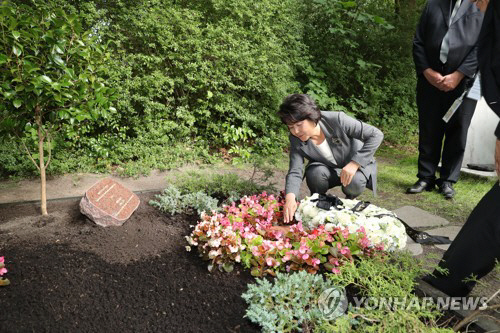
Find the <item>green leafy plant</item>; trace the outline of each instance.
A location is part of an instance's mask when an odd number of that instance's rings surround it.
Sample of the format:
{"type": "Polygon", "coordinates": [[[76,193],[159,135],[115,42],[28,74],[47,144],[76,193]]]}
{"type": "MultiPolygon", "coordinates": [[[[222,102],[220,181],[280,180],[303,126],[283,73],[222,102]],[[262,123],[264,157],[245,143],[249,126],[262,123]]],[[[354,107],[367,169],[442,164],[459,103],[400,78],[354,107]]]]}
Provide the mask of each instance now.
{"type": "Polygon", "coordinates": [[[314,327],[326,321],[324,313],[320,309],[318,303],[320,295],[328,289],[336,287],[332,281],[324,278],[322,275],[315,275],[309,274],[303,271],[290,274],[278,273],[272,284],[268,279],[257,279],[255,284],[249,284],[248,289],[242,296],[249,305],[245,315],[251,321],[260,325],[263,332],[312,332],[314,327]]]}
{"type": "Polygon", "coordinates": [[[67,14],[60,9],[49,10],[42,6],[33,8],[25,5],[16,5],[4,0],[0,6],[0,79],[0,134],[15,136],[39,172],[41,180],[41,213],[47,216],[46,197],[46,169],[51,161],[55,133],[64,127],[68,129],[75,128],[76,124],[105,115],[110,106],[108,96],[113,93],[112,89],[106,88],[102,80],[104,62],[109,58],[105,45],[100,44],[90,32],[84,32],[77,16],[67,14]],[[37,146],[37,153],[30,152],[32,146],[37,146]]]}
{"type": "Polygon", "coordinates": [[[180,191],[185,194],[201,191],[209,195],[227,203],[230,203],[237,200],[245,195],[250,195],[265,191],[272,192],[276,190],[272,184],[264,185],[260,185],[251,178],[248,180],[242,178],[236,174],[231,173],[221,174],[216,174],[208,173],[204,174],[200,172],[189,172],[186,174],[171,180],[180,191]]]}
{"type": "Polygon", "coordinates": [[[192,193],[182,194],[176,186],[170,184],[160,195],[156,195],[157,201],[153,200],[149,202],[152,206],[156,207],[162,211],[173,215],[177,213],[184,212],[188,209],[195,209],[199,216],[204,211],[209,212],[218,210],[217,204],[218,204],[217,199],[213,198],[201,191],[192,193]]]}
{"type": "Polygon", "coordinates": [[[85,148],[100,146],[103,153],[113,154],[114,149],[131,139],[140,140],[162,137],[172,143],[187,137],[205,139],[213,147],[225,147],[236,155],[244,154],[244,148],[255,146],[260,137],[276,138],[281,124],[275,113],[284,96],[299,88],[296,78],[297,68],[306,63],[306,49],[300,38],[303,28],[300,11],[302,0],[264,0],[257,3],[249,0],[234,0],[229,4],[223,0],[182,1],[164,0],[110,2],[86,1],[77,2],[74,7],[85,19],[86,24],[97,32],[103,42],[112,41],[113,57],[108,65],[112,74],[110,84],[117,89],[121,97],[116,106],[121,111],[112,118],[104,118],[80,128],[78,135],[71,139],[71,145],[79,145],[85,148]],[[99,139],[94,143],[90,138],[99,139]]]}
{"type": "MultiPolygon", "coordinates": [[[[135,175],[155,169],[164,169],[179,165],[183,161],[214,161],[222,148],[236,162],[253,163],[256,155],[274,156],[281,153],[288,143],[286,130],[276,115],[277,108],[285,96],[294,92],[306,92],[314,97],[322,109],[346,111],[383,129],[387,141],[405,143],[414,140],[416,131],[415,76],[411,54],[411,43],[422,0],[373,1],[313,0],[234,0],[229,4],[224,0],[177,1],[171,0],[134,1],[130,0],[80,1],[46,0],[47,10],[62,8],[82,22],[82,31],[88,29],[101,47],[109,44],[110,58],[105,64],[109,77],[105,85],[116,90],[120,98],[113,103],[119,112],[112,112],[110,117],[92,117],[50,135],[52,156],[50,172],[87,171],[110,172],[118,166],[124,175],[135,175]]],[[[0,160],[0,173],[4,176],[34,174],[36,167],[22,161],[18,149],[7,139],[0,160]]],[[[32,6],[34,26],[41,22],[39,1],[20,1],[32,6]]],[[[2,38],[8,39],[7,50],[0,52],[10,59],[15,39],[9,30],[2,38]]],[[[2,89],[0,97],[7,108],[15,109],[16,96],[4,97],[2,89]]],[[[2,59],[0,66],[3,76],[10,73],[2,59]]],[[[45,154],[50,146],[45,143],[45,154]]],[[[95,53],[91,60],[97,60],[95,53]]]]}
{"type": "Polygon", "coordinates": [[[440,328],[435,321],[443,314],[436,307],[431,304],[424,305],[423,300],[417,298],[413,293],[416,283],[416,278],[428,272],[424,262],[413,257],[408,253],[403,252],[370,258],[369,260],[362,259],[358,261],[349,263],[337,274],[328,274],[329,278],[334,284],[345,288],[358,297],[369,297],[374,299],[385,298],[393,298],[407,302],[414,299],[417,304],[413,306],[404,306],[393,308],[383,306],[379,307],[354,307],[350,306],[346,316],[338,318],[335,322],[322,323],[318,328],[318,332],[408,332],[412,333],[429,332],[452,332],[452,329],[440,328]]]}
{"type": "Polygon", "coordinates": [[[304,12],[305,28],[304,41],[309,48],[311,57],[310,66],[305,68],[302,82],[304,91],[314,97],[322,109],[352,112],[357,118],[373,123],[388,132],[386,139],[399,142],[408,142],[408,129],[416,132],[415,122],[417,117],[415,101],[415,86],[416,82],[411,51],[411,43],[418,16],[417,1],[373,1],[314,0],[305,2],[307,8],[304,12]]]}

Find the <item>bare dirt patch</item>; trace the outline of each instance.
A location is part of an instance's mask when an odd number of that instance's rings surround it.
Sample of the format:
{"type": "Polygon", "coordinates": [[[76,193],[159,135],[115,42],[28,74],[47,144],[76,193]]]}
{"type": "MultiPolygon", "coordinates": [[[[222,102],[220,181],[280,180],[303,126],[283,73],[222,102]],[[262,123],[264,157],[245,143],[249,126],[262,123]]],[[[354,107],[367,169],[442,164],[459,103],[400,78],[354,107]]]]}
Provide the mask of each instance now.
{"type": "Polygon", "coordinates": [[[40,219],[38,206],[34,204],[0,206],[0,255],[5,256],[11,286],[0,288],[0,332],[23,332],[27,331],[46,332],[134,332],[141,331],[164,332],[259,332],[258,328],[243,317],[247,306],[241,296],[253,279],[249,273],[238,270],[228,273],[207,273],[207,263],[201,260],[195,251],[186,252],[184,236],[190,233],[190,224],[196,224],[196,216],[186,215],[166,216],[147,204],[154,194],[142,194],[140,207],[122,227],[103,228],[95,225],[79,212],[77,200],[67,200],[50,203],[52,215],[46,219],[40,219]]]}

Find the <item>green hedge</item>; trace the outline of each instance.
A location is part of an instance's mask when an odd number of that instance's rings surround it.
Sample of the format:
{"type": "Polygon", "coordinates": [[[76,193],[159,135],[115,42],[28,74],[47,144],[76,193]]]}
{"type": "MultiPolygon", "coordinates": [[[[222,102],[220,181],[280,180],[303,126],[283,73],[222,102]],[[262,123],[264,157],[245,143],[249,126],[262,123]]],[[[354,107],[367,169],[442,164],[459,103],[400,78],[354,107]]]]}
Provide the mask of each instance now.
{"type": "MultiPolygon", "coordinates": [[[[151,168],[167,168],[173,163],[171,154],[186,158],[207,160],[217,154],[217,148],[223,147],[234,155],[250,158],[254,154],[272,154],[287,145],[286,131],[276,116],[277,109],[285,95],[296,92],[307,92],[314,96],[323,109],[344,110],[393,132],[387,137],[398,140],[404,137],[397,128],[403,122],[415,130],[414,73],[410,50],[416,12],[409,18],[394,14],[394,2],[385,1],[295,0],[151,0],[147,1],[115,0],[73,1],[49,0],[49,4],[79,15],[85,27],[91,30],[113,50],[113,58],[109,65],[109,86],[117,89],[116,112],[105,119],[85,123],[75,131],[62,131],[57,145],[68,152],[60,155],[56,147],[54,159],[65,158],[52,166],[51,172],[63,172],[79,169],[107,170],[115,165],[135,165],[133,169],[141,172],[151,168]],[[194,154],[181,154],[175,147],[180,144],[190,146],[194,154]],[[83,162],[71,161],[83,156],[83,162]]],[[[31,173],[31,169],[25,169],[14,146],[9,142],[0,143],[0,149],[8,155],[9,169],[0,165],[0,175],[31,173]],[[20,161],[17,172],[13,159],[20,161]]]]}

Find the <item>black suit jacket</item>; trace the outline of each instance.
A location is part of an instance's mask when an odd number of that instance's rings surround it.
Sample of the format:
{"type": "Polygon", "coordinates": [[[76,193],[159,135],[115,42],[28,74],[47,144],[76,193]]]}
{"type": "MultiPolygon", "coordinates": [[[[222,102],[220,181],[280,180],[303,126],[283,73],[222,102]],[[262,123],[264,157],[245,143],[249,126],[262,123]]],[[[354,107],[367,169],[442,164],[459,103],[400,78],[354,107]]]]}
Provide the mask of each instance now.
{"type": "Polygon", "coordinates": [[[461,72],[466,76],[471,77],[476,73],[478,64],[477,57],[477,42],[484,16],[474,4],[468,0],[462,0],[462,3],[450,26],[449,19],[452,9],[450,0],[428,0],[420,19],[413,42],[413,54],[416,67],[417,75],[421,75],[425,69],[430,68],[446,75],[457,70],[461,72]],[[440,51],[442,41],[449,28],[450,31],[449,36],[449,52],[447,60],[446,73],[443,73],[443,68],[440,59],[440,51]]]}
{"type": "MultiPolygon", "coordinates": [[[[481,75],[481,79],[482,93],[490,108],[500,117],[500,0],[491,0],[485,15],[484,21],[478,44],[478,56],[481,75]]],[[[494,134],[500,139],[500,122],[494,134]]]]}

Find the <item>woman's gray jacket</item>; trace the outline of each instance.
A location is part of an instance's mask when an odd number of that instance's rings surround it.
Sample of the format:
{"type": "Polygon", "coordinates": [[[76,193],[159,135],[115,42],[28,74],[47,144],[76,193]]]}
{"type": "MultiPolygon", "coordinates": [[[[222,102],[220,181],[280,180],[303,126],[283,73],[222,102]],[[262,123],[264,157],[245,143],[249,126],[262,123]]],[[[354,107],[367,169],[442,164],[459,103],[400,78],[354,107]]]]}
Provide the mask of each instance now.
{"type": "Polygon", "coordinates": [[[339,170],[352,161],[357,162],[360,166],[359,170],[365,175],[368,181],[367,187],[372,189],[376,196],[376,182],[377,168],[374,154],[381,143],[383,139],[383,133],[375,127],[350,117],[343,112],[325,111],[321,111],[321,117],[319,124],[332,151],[333,156],[336,162],[335,164],[325,159],[314,143],[310,140],[303,142],[293,135],[289,134],[290,144],[290,154],[289,169],[286,178],[285,194],[294,193],[297,199],[299,198],[299,191],[301,183],[303,179],[303,172],[304,158],[309,160],[307,167],[318,164],[323,164],[339,170]]]}

